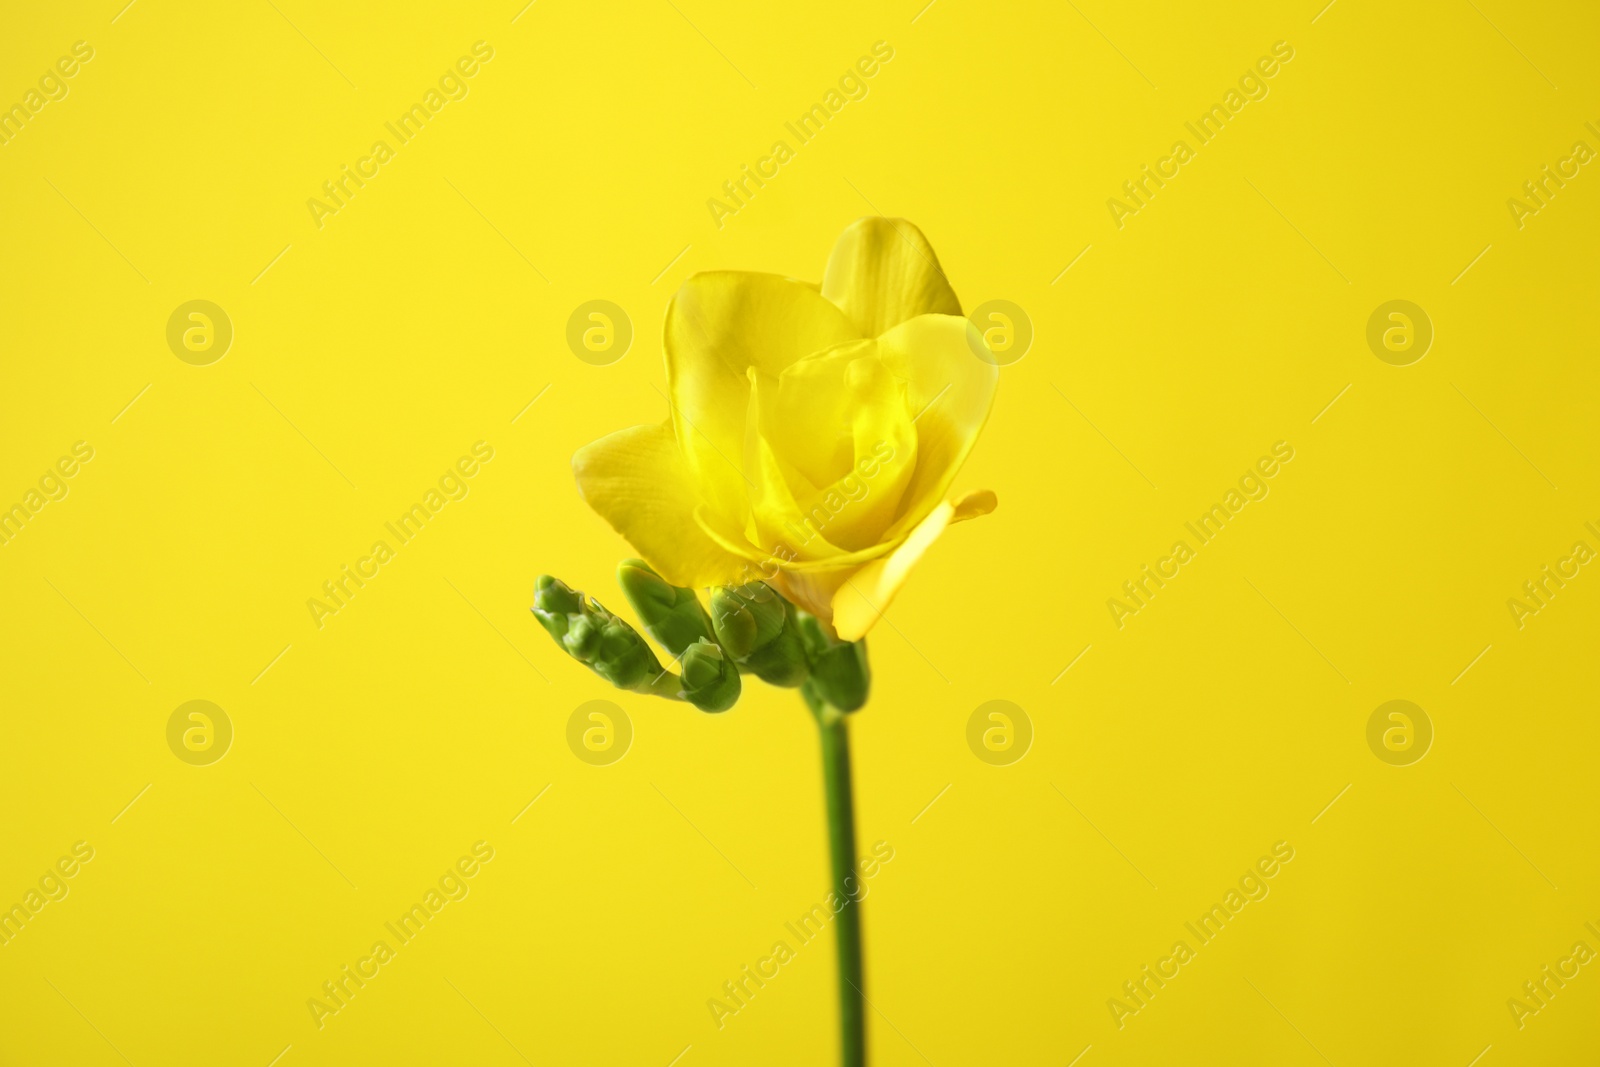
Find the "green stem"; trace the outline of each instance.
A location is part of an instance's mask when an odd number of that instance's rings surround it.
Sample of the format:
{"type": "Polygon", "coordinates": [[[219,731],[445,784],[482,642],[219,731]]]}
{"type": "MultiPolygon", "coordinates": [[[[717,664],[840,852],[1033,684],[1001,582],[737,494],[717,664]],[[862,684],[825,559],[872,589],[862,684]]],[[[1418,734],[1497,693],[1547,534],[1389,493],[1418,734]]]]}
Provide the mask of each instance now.
{"type": "Polygon", "coordinates": [[[806,697],[818,721],[821,737],[832,880],[830,888],[839,900],[846,902],[835,918],[837,953],[842,1067],[864,1067],[866,1060],[861,905],[855,897],[861,888],[855,871],[856,853],[853,795],[847,722],[848,716],[807,692],[806,697]]]}
{"type": "Polygon", "coordinates": [[[637,687],[635,691],[672,700],[684,700],[681,678],[668,667],[657,672],[637,687]]]}

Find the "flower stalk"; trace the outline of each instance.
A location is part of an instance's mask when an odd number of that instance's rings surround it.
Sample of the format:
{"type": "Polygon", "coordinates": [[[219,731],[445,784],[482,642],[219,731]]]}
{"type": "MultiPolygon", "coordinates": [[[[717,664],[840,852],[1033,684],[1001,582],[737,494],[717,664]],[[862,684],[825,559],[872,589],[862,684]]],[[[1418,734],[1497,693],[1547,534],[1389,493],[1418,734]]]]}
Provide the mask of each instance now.
{"type": "Polygon", "coordinates": [[[866,1059],[861,903],[851,888],[855,884],[856,844],[852,777],[847,715],[820,698],[809,683],[802,690],[820,730],[831,874],[830,890],[845,904],[834,920],[836,934],[841,1067],[864,1067],[866,1059]]]}

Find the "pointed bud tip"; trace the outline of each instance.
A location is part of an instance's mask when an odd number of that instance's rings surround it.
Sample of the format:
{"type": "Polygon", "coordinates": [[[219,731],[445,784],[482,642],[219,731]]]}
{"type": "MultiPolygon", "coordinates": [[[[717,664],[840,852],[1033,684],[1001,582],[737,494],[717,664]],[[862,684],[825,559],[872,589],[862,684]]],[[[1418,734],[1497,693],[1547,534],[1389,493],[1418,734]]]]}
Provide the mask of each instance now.
{"type": "Polygon", "coordinates": [[[676,600],[676,590],[644,561],[640,559],[627,559],[618,564],[615,578],[630,601],[635,603],[641,598],[648,598],[670,607],[676,600]]]}
{"type": "Polygon", "coordinates": [[[538,577],[535,584],[534,608],[536,612],[571,613],[579,611],[581,607],[581,596],[560,580],[547,574],[538,577]]]}

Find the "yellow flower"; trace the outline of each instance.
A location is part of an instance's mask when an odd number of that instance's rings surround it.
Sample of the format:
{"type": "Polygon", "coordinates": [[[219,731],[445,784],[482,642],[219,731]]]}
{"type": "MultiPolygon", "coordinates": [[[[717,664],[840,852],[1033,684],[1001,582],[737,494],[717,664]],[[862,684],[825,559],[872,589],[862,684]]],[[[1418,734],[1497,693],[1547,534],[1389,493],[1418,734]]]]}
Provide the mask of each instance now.
{"type": "Polygon", "coordinates": [[[925,237],[906,221],[867,217],[849,226],[835,244],[820,286],[770,274],[718,271],[693,275],[674,296],[666,318],[664,343],[671,418],[663,424],[620,430],[581,449],[572,460],[582,496],[669,582],[685,588],[767,581],[849,640],[860,639],[875,622],[921,556],[950,523],[992,511],[996,496],[986,490],[947,500],[951,484],[990,414],[998,368],[974,353],[978,340],[925,237]]]}

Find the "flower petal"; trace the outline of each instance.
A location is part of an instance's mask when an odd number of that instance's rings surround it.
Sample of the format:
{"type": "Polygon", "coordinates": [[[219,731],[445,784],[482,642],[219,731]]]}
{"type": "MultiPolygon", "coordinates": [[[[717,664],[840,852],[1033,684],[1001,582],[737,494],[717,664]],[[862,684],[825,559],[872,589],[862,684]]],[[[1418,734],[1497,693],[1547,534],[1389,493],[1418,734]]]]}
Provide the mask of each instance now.
{"type": "Polygon", "coordinates": [[[876,623],[924,553],[949,525],[991,513],[998,498],[991,490],[978,490],[937,506],[904,541],[886,554],[879,553],[872,560],[860,560],[864,553],[852,554],[862,566],[854,570],[847,566],[826,567],[849,557],[839,557],[812,568],[783,563],[781,573],[771,578],[786,597],[832,626],[842,640],[859,640],[876,623]]]}
{"type": "Polygon", "coordinates": [[[852,460],[843,475],[799,504],[833,543],[847,550],[859,550],[879,544],[898,516],[901,499],[917,468],[917,430],[905,399],[906,383],[893,374],[875,354],[852,362],[847,377],[853,411],[852,460]]]}
{"type": "Polygon", "coordinates": [[[891,371],[907,381],[907,402],[917,425],[917,470],[902,497],[899,520],[884,535],[888,541],[904,537],[943,500],[988,418],[993,402],[999,374],[998,366],[976,357],[972,344],[983,344],[968,319],[941,315],[923,315],[893,328],[878,339],[880,356],[891,371]]]}
{"type": "Polygon", "coordinates": [[[774,377],[806,355],[861,336],[847,316],[809,285],[776,275],[740,272],[712,272],[693,275],[678,291],[669,307],[664,330],[667,375],[674,425],[692,477],[706,503],[736,525],[744,525],[748,480],[743,466],[749,368],[774,377]]]}
{"type": "Polygon", "coordinates": [[[752,375],[752,394],[759,397],[759,422],[746,426],[770,441],[784,460],[805,476],[806,486],[794,488],[797,493],[833,482],[851,469],[853,458],[850,433],[854,412],[846,375],[853,361],[863,354],[876,354],[875,341],[857,340],[814,353],[790,365],[776,378],[752,375]]]}
{"type": "Polygon", "coordinates": [[[691,588],[737,581],[743,563],[705,535],[693,515],[699,501],[670,423],[653,426],[638,426],[613,433],[578,450],[572,461],[580,494],[669,584],[691,588]]]}
{"type": "Polygon", "coordinates": [[[906,540],[890,554],[872,562],[850,577],[839,586],[832,599],[832,623],[841,640],[858,641],[876,623],[915,565],[931,545],[947,529],[956,511],[951,503],[941,503],[920,523],[906,540]]]}
{"type": "Polygon", "coordinates": [[[960,304],[940,266],[932,247],[917,227],[905,220],[872,216],[854,221],[837,239],[826,268],[821,292],[856,323],[864,337],[875,337],[909,319],[925,314],[962,315],[960,304]]]}
{"type": "Polygon", "coordinates": [[[991,490],[976,490],[951,501],[954,511],[951,520],[952,524],[983,516],[993,512],[998,504],[997,495],[991,490]]]}

